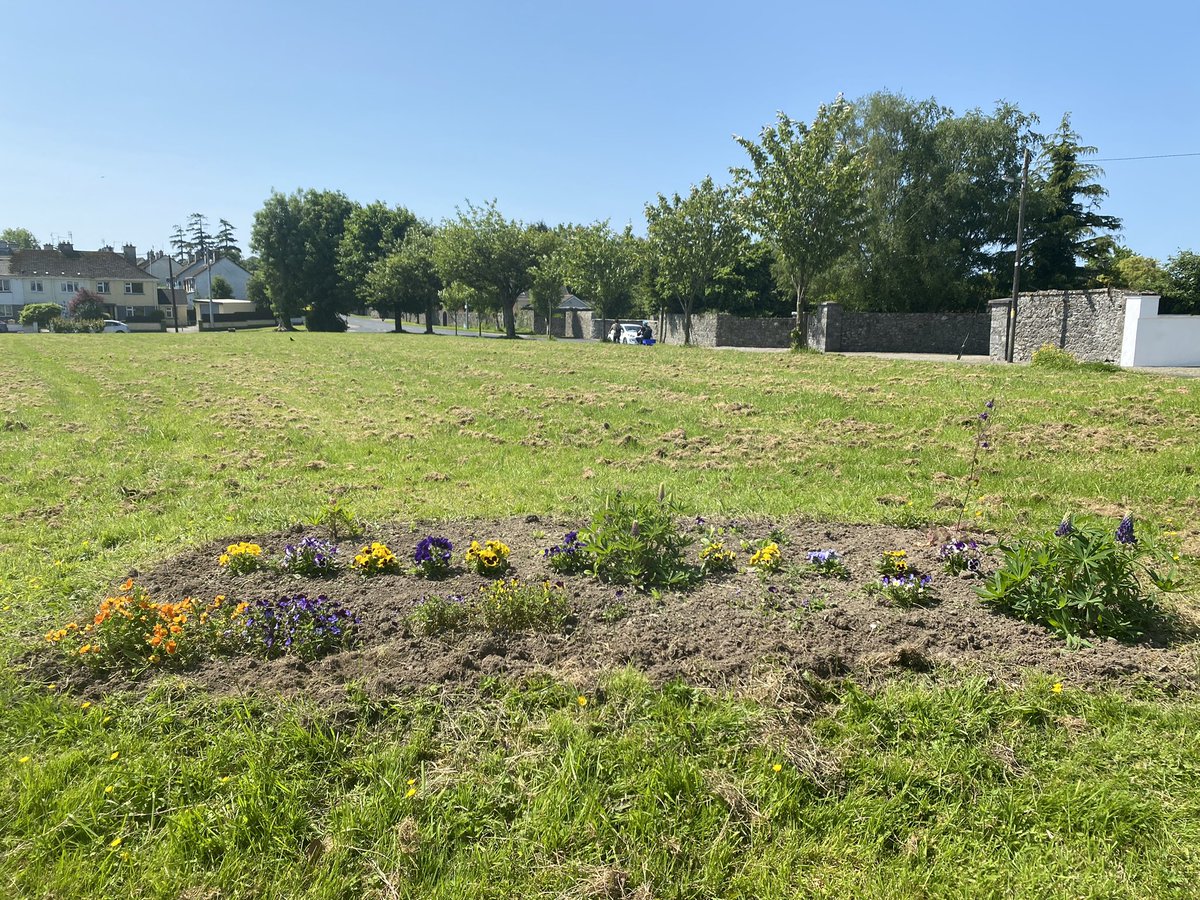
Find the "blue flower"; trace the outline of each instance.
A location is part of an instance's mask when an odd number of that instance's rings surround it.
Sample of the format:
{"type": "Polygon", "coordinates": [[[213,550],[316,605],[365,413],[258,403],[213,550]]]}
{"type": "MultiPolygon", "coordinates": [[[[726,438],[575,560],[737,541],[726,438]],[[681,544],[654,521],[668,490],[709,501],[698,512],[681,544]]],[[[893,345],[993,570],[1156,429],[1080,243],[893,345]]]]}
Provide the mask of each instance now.
{"type": "Polygon", "coordinates": [[[1134,527],[1132,515],[1127,515],[1121,522],[1118,527],[1115,534],[1115,538],[1118,543],[1129,545],[1133,545],[1138,542],[1134,534],[1134,527]]]}
{"type": "Polygon", "coordinates": [[[1070,516],[1066,516],[1056,529],[1054,533],[1056,537],[1064,537],[1070,535],[1074,530],[1074,528],[1070,516]]]}

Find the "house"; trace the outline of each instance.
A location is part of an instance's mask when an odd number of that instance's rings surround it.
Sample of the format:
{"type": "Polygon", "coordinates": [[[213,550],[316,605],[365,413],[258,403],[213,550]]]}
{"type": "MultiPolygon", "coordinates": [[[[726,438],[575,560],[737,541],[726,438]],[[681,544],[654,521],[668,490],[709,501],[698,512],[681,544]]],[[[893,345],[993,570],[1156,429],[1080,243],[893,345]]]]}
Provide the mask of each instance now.
{"type": "Polygon", "coordinates": [[[164,319],[170,317],[170,310],[162,308],[158,301],[157,280],[136,266],[136,247],[127,244],[119,255],[110,246],[94,251],[76,250],[70,242],[61,242],[57,246],[45,245],[40,249],[17,250],[0,241],[0,320],[15,319],[25,305],[37,303],[56,303],[66,311],[69,301],[80,290],[88,290],[100,297],[105,304],[107,316],[129,323],[136,330],[161,330],[164,319]]]}
{"type": "Polygon", "coordinates": [[[145,259],[140,259],[137,264],[146,272],[156,277],[160,284],[168,288],[173,277],[187,267],[187,263],[171,257],[159,250],[157,253],[153,253],[145,259]]]}
{"type": "Polygon", "coordinates": [[[250,273],[231,259],[222,256],[214,260],[199,259],[188,264],[182,270],[176,269],[176,286],[184,291],[190,300],[211,297],[211,281],[217,277],[223,277],[232,287],[233,299],[244,300],[248,299],[247,289],[250,273]]]}
{"type": "MultiPolygon", "coordinates": [[[[591,306],[564,288],[561,301],[551,314],[551,333],[558,337],[577,337],[590,336],[593,329],[591,322],[591,306]]],[[[517,297],[514,306],[514,310],[518,331],[528,331],[538,334],[546,334],[546,319],[534,309],[532,302],[527,291],[522,291],[517,297]]]]}

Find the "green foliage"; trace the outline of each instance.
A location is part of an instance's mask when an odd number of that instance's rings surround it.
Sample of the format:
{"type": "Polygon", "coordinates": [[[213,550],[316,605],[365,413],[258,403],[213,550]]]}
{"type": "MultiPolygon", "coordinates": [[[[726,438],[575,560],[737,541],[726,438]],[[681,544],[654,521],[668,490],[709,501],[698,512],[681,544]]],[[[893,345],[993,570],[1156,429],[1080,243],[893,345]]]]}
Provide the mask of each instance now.
{"type": "Polygon", "coordinates": [[[677,521],[681,511],[677,504],[660,494],[660,499],[639,500],[619,490],[605,497],[602,508],[594,514],[588,527],[578,534],[592,560],[592,575],[605,582],[632,585],[640,589],[686,587],[694,581],[695,573],[685,560],[685,552],[695,539],[679,528],[677,521]]]}
{"type": "Polygon", "coordinates": [[[1096,209],[1108,192],[1095,179],[1104,173],[1098,166],[1082,162],[1080,158],[1096,154],[1096,148],[1080,145],[1078,134],[1071,128],[1069,115],[1064,115],[1058,131],[1043,150],[1040,170],[1031,181],[1026,225],[1028,240],[1028,263],[1022,274],[1022,285],[1029,290],[1084,288],[1088,279],[1085,265],[1110,255],[1115,242],[1107,232],[1119,230],[1119,218],[1099,214],[1096,209]],[[1081,267],[1077,260],[1084,260],[1085,266],[1081,267]]]}
{"type": "Polygon", "coordinates": [[[256,312],[265,313],[271,313],[273,306],[270,297],[266,281],[260,272],[254,272],[247,282],[247,299],[254,303],[256,312]]]}
{"type": "Polygon", "coordinates": [[[710,539],[699,554],[702,574],[706,576],[736,572],[736,554],[726,546],[724,541],[710,539]]]}
{"type": "Polygon", "coordinates": [[[742,215],[748,227],[770,243],[784,268],[793,289],[798,314],[803,311],[808,288],[813,278],[847,251],[858,237],[863,212],[861,196],[865,171],[865,158],[847,142],[847,131],[853,120],[853,108],[839,96],[833,104],[820,106],[811,125],[795,121],[780,111],[776,125],[762,128],[758,144],[741,136],[734,138],[750,157],[750,167],[732,169],[737,187],[742,193],[742,215]]]}
{"type": "Polygon", "coordinates": [[[311,523],[318,527],[324,527],[335,541],[347,538],[356,538],[362,535],[364,529],[362,524],[350,509],[332,498],[312,517],[311,523]]]}
{"type": "Polygon", "coordinates": [[[1068,371],[1078,368],[1079,362],[1072,353],[1047,342],[1034,351],[1031,358],[1031,366],[1060,371],[1068,371]]]}
{"type": "Polygon", "coordinates": [[[731,272],[748,239],[734,214],[733,193],[727,188],[715,186],[709,175],[698,185],[693,185],[686,198],[676,194],[669,198],[660,194],[656,203],[648,204],[645,209],[649,250],[656,258],[656,288],[662,296],[679,304],[684,316],[684,343],[690,343],[692,313],[698,304],[702,306],[719,281],[731,272]]]}
{"type": "Polygon", "coordinates": [[[1177,314],[1200,314],[1200,254],[1190,250],[1182,250],[1168,258],[1165,270],[1167,281],[1165,291],[1171,302],[1171,311],[1177,314]]]}
{"type": "Polygon", "coordinates": [[[978,592],[983,601],[997,606],[1019,618],[1047,626],[1073,644],[1094,636],[1111,636],[1123,639],[1136,639],[1159,613],[1158,595],[1179,588],[1173,574],[1161,574],[1154,566],[1162,556],[1143,540],[1136,542],[1118,540],[1120,533],[1094,524],[1066,521],[1056,531],[1033,539],[999,543],[998,548],[1003,561],[978,592]]]}
{"type": "Polygon", "coordinates": [[[19,227],[11,227],[0,230],[0,241],[4,241],[17,250],[35,249],[40,245],[33,233],[27,229],[19,227]]]}
{"type": "Polygon", "coordinates": [[[372,306],[382,312],[391,312],[395,317],[395,331],[402,332],[401,317],[403,313],[424,313],[427,318],[427,331],[431,331],[439,301],[439,292],[442,286],[433,257],[433,239],[429,230],[411,226],[402,242],[373,265],[367,274],[364,294],[372,306]]]}
{"type": "Polygon", "coordinates": [[[434,259],[443,284],[460,283],[473,290],[476,310],[502,310],[506,337],[516,338],[514,307],[518,295],[529,286],[532,270],[538,266],[543,248],[542,230],[505,218],[492,200],[480,208],[468,203],[466,210],[459,210],[456,218],[444,221],[434,238],[434,259]]]}
{"type": "Polygon", "coordinates": [[[362,305],[375,305],[375,292],[369,281],[372,269],[384,259],[398,250],[411,230],[420,224],[416,216],[404,207],[389,208],[386,204],[377,201],[363,206],[356,206],[348,216],[337,254],[337,267],[345,282],[362,305]]]}
{"type": "Polygon", "coordinates": [[[428,637],[466,628],[475,628],[490,631],[558,631],[567,623],[571,615],[568,593],[562,583],[540,582],[524,582],[517,578],[497,580],[480,588],[476,595],[466,598],[459,596],[424,598],[409,616],[410,623],[416,631],[428,637]]]}
{"type": "Polygon", "coordinates": [[[255,215],[250,244],[262,260],[260,270],[277,317],[285,328],[290,328],[290,320],[304,311],[309,330],[340,331],[346,327],[339,314],[349,312],[355,302],[354,295],[337,271],[338,249],[349,217],[356,206],[339,192],[310,190],[287,195],[274,192],[255,215]]]}
{"type": "Polygon", "coordinates": [[[49,323],[49,330],[55,333],[64,334],[86,334],[103,332],[104,320],[99,318],[72,319],[52,318],[49,323]]]}
{"type": "Polygon", "coordinates": [[[604,221],[567,230],[565,238],[556,252],[554,269],[568,289],[592,306],[595,318],[610,318],[624,314],[628,310],[640,269],[638,243],[629,226],[620,234],[613,232],[608,222],[604,221]]]}
{"type": "Polygon", "coordinates": [[[71,299],[68,304],[68,313],[74,320],[89,320],[104,319],[107,313],[104,301],[101,297],[86,289],[80,289],[71,299]]]}
{"type": "MultiPolygon", "coordinates": [[[[219,257],[229,258],[235,262],[241,263],[241,249],[237,246],[234,226],[227,220],[220,218],[219,227],[214,237],[215,248],[219,257]]],[[[221,299],[220,295],[215,295],[216,298],[221,299]]]]}
{"type": "Polygon", "coordinates": [[[213,299],[233,299],[234,295],[233,288],[229,281],[222,276],[218,275],[212,279],[211,291],[213,299]]]}
{"type": "Polygon", "coordinates": [[[21,325],[35,325],[39,328],[46,328],[55,320],[61,318],[64,309],[56,303],[36,303],[26,305],[20,310],[19,321],[21,325]]]}

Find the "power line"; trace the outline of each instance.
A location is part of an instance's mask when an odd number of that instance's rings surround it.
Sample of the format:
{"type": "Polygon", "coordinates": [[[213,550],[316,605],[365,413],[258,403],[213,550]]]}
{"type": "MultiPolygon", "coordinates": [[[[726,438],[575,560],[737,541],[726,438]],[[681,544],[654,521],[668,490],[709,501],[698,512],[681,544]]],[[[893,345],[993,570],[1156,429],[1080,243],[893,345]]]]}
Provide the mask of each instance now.
{"type": "Polygon", "coordinates": [[[1196,157],[1200,156],[1200,152],[1189,152],[1187,153],[1161,154],[1157,155],[1135,156],[1107,158],[1096,158],[1088,161],[1097,162],[1123,161],[1138,160],[1161,159],[1188,157],[1196,157]]]}

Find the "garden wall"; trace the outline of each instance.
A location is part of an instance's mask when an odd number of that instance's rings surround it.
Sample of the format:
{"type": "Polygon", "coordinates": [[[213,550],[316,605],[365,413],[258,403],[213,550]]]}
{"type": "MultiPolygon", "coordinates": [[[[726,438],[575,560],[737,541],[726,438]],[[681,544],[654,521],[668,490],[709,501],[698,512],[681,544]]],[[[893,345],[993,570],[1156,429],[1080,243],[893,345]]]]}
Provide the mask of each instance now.
{"type": "MultiPolygon", "coordinates": [[[[1032,292],[1020,294],[1018,299],[1014,348],[1014,361],[1029,361],[1034,351],[1046,343],[1068,351],[1081,361],[1099,361],[1116,363],[1120,360],[1125,320],[1126,297],[1135,296],[1128,292],[1106,288],[1098,290],[1032,292]]],[[[990,330],[989,355],[993,360],[1005,359],[1005,339],[1007,319],[1011,305],[1011,297],[990,301],[990,330]]]]}
{"type": "Polygon", "coordinates": [[[1127,297],[1120,360],[1121,366],[1200,366],[1200,315],[1158,315],[1160,297],[1153,295],[1132,295],[1127,297]]]}
{"type": "MultiPolygon", "coordinates": [[[[716,347],[740,347],[787,348],[790,343],[790,335],[795,320],[791,317],[776,318],[744,317],[713,313],[692,315],[691,342],[695,346],[716,347]]],[[[668,314],[663,317],[661,335],[655,335],[664,343],[684,343],[683,314],[668,314]]]]}
{"type": "Polygon", "coordinates": [[[913,353],[985,355],[989,348],[989,317],[973,313],[896,313],[851,311],[836,303],[823,303],[808,317],[807,330],[809,348],[824,352],[902,352],[913,353]]]}

